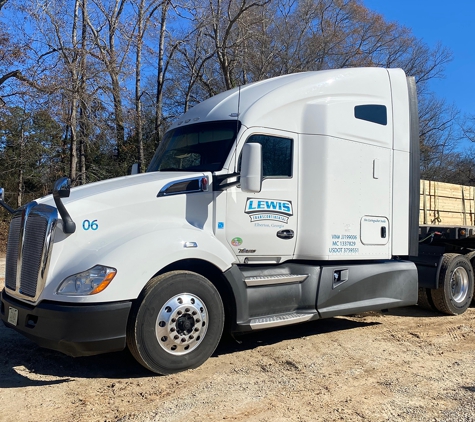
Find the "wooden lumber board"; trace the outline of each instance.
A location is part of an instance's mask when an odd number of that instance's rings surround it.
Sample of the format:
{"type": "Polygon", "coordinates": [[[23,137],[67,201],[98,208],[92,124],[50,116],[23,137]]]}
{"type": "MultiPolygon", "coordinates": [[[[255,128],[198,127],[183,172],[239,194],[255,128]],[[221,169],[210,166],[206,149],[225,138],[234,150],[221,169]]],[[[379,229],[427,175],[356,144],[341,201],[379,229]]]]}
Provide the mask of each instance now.
{"type": "Polygon", "coordinates": [[[468,225],[475,226],[475,210],[474,187],[446,183],[420,180],[420,207],[419,224],[454,225],[468,225]]]}
{"type": "Polygon", "coordinates": [[[430,195],[437,195],[441,197],[456,198],[462,199],[462,191],[465,199],[473,199],[473,187],[447,183],[422,180],[420,181],[421,189],[421,194],[424,183],[426,187],[426,193],[430,195]]]}

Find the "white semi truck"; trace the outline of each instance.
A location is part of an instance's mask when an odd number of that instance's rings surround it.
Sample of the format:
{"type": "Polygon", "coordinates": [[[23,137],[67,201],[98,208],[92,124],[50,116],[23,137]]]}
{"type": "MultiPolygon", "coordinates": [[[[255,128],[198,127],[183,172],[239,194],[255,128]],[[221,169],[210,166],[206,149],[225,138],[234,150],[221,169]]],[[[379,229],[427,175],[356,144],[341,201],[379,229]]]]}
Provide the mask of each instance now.
{"type": "MultiPolygon", "coordinates": [[[[419,252],[419,149],[416,83],[399,69],[357,68],[293,74],[265,80],[228,91],[204,101],[180,117],[166,134],[146,172],[72,188],[65,177],[56,183],[52,194],[13,211],[0,197],[0,203],[13,213],[8,239],[5,286],[1,294],[1,317],[5,324],[41,345],[76,357],[120,350],[128,346],[135,358],[150,370],[164,375],[199,366],[208,359],[219,343],[224,328],[233,334],[364,311],[379,310],[416,304],[419,300],[447,314],[462,314],[472,301],[474,278],[467,245],[424,244],[419,252]]],[[[424,242],[435,240],[430,234],[424,242]]]]}

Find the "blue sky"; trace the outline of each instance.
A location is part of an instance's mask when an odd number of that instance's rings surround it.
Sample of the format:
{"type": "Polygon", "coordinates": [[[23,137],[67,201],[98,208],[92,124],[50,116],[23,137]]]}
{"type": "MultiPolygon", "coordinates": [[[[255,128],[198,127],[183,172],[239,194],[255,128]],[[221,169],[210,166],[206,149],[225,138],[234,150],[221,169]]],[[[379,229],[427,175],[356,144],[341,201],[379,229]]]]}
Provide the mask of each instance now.
{"type": "Polygon", "coordinates": [[[444,79],[433,81],[431,85],[431,90],[459,108],[461,112],[475,116],[475,0],[362,0],[366,7],[383,15],[386,21],[397,22],[411,29],[414,35],[422,40],[432,47],[439,41],[453,52],[453,60],[446,66],[444,79]]]}

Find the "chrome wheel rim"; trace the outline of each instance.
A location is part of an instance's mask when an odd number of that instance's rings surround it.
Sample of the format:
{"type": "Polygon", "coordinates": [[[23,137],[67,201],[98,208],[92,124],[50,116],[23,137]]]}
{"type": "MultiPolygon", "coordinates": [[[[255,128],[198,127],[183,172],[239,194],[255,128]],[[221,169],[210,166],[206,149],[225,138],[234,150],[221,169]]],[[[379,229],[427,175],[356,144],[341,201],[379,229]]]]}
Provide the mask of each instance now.
{"type": "Polygon", "coordinates": [[[454,271],[451,278],[451,291],[453,300],[458,303],[462,303],[466,298],[468,293],[469,287],[469,279],[467,271],[462,267],[457,267],[454,271]]]}
{"type": "Polygon", "coordinates": [[[198,296],[188,293],[184,293],[175,296],[166,302],[162,307],[158,315],[155,328],[155,332],[157,340],[160,345],[164,350],[173,355],[183,355],[191,352],[202,342],[206,334],[208,325],[208,313],[206,307],[203,302],[198,296]]]}

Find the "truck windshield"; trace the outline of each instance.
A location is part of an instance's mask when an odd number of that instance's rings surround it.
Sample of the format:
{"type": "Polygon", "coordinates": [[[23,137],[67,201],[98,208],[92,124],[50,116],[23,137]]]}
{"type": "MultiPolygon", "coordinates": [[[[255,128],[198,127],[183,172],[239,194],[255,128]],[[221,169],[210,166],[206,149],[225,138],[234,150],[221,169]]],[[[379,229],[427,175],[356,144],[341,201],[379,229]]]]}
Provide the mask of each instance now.
{"type": "Polygon", "coordinates": [[[240,125],[235,119],[231,121],[220,121],[194,124],[176,128],[168,131],[158,148],[146,172],[161,171],[217,171],[222,169],[231,149],[240,125]]]}

